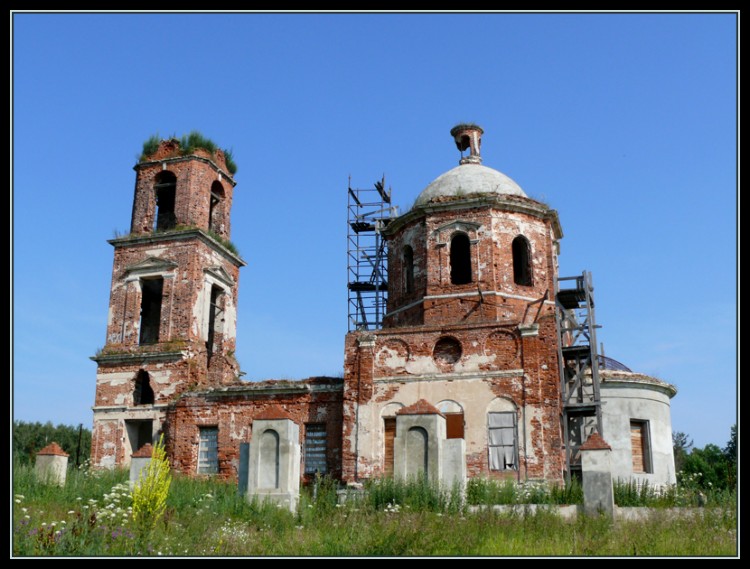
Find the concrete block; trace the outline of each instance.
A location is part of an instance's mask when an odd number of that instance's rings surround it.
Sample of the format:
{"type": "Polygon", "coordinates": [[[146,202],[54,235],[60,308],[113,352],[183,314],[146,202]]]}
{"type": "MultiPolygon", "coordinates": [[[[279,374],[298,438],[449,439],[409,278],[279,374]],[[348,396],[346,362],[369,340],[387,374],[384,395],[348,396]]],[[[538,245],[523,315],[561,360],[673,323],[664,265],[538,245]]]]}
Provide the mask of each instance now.
{"type": "Polygon", "coordinates": [[[294,513],[297,507],[299,499],[301,451],[299,440],[299,426],[289,418],[280,418],[276,419],[256,419],[253,423],[253,442],[250,446],[250,462],[247,500],[258,499],[275,503],[287,508],[294,513]]]}

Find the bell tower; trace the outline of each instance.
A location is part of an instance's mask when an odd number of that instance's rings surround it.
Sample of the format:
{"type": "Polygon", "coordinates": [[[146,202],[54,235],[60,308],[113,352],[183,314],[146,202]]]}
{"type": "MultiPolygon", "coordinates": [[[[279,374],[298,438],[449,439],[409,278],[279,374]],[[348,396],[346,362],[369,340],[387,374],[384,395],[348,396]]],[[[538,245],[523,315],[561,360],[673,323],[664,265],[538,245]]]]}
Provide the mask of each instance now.
{"type": "Polygon", "coordinates": [[[92,460],[96,466],[128,465],[132,453],[156,439],[162,429],[167,404],[189,388],[225,385],[238,381],[239,367],[234,358],[239,269],[245,265],[230,240],[230,214],[235,183],[233,178],[234,164],[229,155],[195,132],[181,140],[149,140],[137,165],[130,234],[108,241],[115,249],[105,346],[92,358],[97,364],[92,460]]]}

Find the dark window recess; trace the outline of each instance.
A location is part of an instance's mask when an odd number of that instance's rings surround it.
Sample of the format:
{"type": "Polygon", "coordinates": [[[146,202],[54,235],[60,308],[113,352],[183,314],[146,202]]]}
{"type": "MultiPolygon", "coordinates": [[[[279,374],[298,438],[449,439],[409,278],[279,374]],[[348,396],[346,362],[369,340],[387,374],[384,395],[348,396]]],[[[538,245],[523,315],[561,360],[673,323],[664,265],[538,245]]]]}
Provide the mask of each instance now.
{"type": "Polygon", "coordinates": [[[160,326],[163,284],[163,278],[155,278],[141,280],[142,297],[141,306],[140,339],[139,344],[151,344],[159,342],[159,330],[160,326]]]}
{"type": "Polygon", "coordinates": [[[157,176],[157,180],[155,185],[156,199],[156,217],[155,230],[164,230],[173,229],[177,223],[175,211],[176,179],[174,174],[170,172],[162,172],[157,176]]]}
{"type": "Polygon", "coordinates": [[[213,285],[211,290],[210,309],[208,327],[208,335],[206,344],[208,361],[209,365],[214,352],[215,347],[214,347],[217,322],[220,318],[222,310],[220,306],[220,298],[222,291],[220,287],[213,285]]]}
{"type": "Polygon", "coordinates": [[[450,249],[451,280],[452,284],[466,284],[472,282],[471,255],[471,246],[469,238],[466,234],[460,233],[452,237],[450,249]]]}
{"type": "Polygon", "coordinates": [[[530,254],[530,244],[524,236],[520,235],[513,240],[512,245],[514,280],[515,284],[526,286],[532,286],[532,274],[530,254]]]}
{"type": "Polygon", "coordinates": [[[125,423],[126,431],[132,451],[135,452],[148,443],[153,443],[153,422],[149,420],[126,420],[125,423]]]}
{"type": "Polygon", "coordinates": [[[210,190],[210,194],[209,229],[216,233],[221,233],[222,210],[221,205],[224,199],[224,190],[222,184],[218,181],[214,181],[210,190]]]}
{"type": "Polygon", "coordinates": [[[414,288],[414,266],[413,251],[412,247],[408,245],[404,247],[403,254],[404,285],[404,290],[406,294],[413,292],[414,288]]]}
{"type": "Polygon", "coordinates": [[[454,364],[459,361],[462,355],[462,345],[458,340],[452,337],[443,337],[437,341],[433,350],[433,357],[438,364],[454,364]]]}
{"type": "Polygon", "coordinates": [[[141,370],[136,374],[133,396],[134,405],[145,405],[154,403],[154,393],[152,388],[150,385],[150,376],[145,370],[141,370]]]}
{"type": "Polygon", "coordinates": [[[326,424],[321,423],[317,424],[307,424],[305,434],[305,451],[304,456],[305,474],[318,474],[323,475],[328,472],[327,463],[327,437],[326,424]]]}

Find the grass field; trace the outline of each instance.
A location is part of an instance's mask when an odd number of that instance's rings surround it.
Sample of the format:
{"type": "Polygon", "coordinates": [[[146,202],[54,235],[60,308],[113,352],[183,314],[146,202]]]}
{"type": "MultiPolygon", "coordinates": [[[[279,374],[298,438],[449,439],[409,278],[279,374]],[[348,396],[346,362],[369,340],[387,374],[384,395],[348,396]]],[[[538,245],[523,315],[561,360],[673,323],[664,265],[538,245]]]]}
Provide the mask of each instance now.
{"type": "MultiPolygon", "coordinates": [[[[576,488],[545,493],[540,488],[521,490],[479,482],[468,488],[466,502],[424,484],[399,484],[386,480],[372,485],[365,497],[338,504],[335,483],[324,479],[314,495],[305,489],[296,515],[267,504],[251,503],[238,495],[235,484],[175,476],[168,496],[166,512],[153,529],[139,529],[134,522],[126,471],[97,472],[71,471],[64,488],[38,484],[30,467],[15,467],[13,489],[12,548],[13,556],[633,556],[737,556],[737,510],[735,493],[709,496],[708,507],[697,509],[695,515],[676,517],[658,506],[648,521],[614,523],[602,518],[580,517],[568,522],[545,510],[532,515],[500,514],[489,509],[470,514],[466,503],[524,502],[558,503],[579,501],[576,488]]],[[[619,495],[638,505],[672,506],[691,497],[676,491],[659,501],[640,492],[649,503],[638,502],[638,490],[621,485],[619,495]]]]}

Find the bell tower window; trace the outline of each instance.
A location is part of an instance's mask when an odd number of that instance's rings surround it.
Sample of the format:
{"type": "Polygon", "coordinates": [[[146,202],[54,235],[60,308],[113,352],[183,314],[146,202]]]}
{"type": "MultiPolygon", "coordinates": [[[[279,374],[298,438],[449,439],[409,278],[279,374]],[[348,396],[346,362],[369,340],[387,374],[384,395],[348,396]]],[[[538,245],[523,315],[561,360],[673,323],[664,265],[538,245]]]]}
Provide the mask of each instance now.
{"type": "Polygon", "coordinates": [[[161,317],[162,298],[163,288],[163,277],[145,279],[141,280],[141,289],[142,293],[141,306],[140,335],[139,342],[141,345],[148,344],[153,344],[159,342],[159,332],[161,317]]]}
{"type": "Polygon", "coordinates": [[[413,250],[411,246],[405,245],[403,252],[403,260],[404,282],[404,292],[408,294],[414,291],[414,267],[413,250]]]}
{"type": "Polygon", "coordinates": [[[512,242],[512,250],[513,264],[514,282],[519,285],[526,286],[532,286],[532,272],[530,260],[530,245],[528,240],[522,235],[518,235],[512,242]]]}
{"type": "Polygon", "coordinates": [[[176,178],[172,172],[164,171],[157,175],[156,182],[154,187],[156,195],[156,219],[154,228],[156,231],[172,229],[176,227],[177,223],[175,212],[176,178]]]}
{"type": "Polygon", "coordinates": [[[471,246],[469,238],[465,233],[458,233],[451,239],[450,250],[451,283],[456,285],[472,283],[471,256],[471,246]]]}

